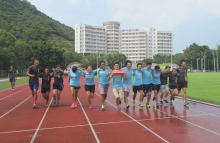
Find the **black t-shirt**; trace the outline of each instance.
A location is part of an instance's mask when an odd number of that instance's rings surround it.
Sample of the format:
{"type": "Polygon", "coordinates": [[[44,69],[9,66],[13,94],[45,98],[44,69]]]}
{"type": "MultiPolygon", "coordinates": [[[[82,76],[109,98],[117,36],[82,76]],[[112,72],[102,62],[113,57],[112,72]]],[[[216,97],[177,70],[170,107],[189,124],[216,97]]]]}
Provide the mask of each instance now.
{"type": "Polygon", "coordinates": [[[10,78],[15,78],[16,71],[14,70],[9,70],[9,72],[8,73],[10,78]]]}
{"type": "Polygon", "coordinates": [[[179,75],[178,80],[178,82],[184,82],[187,80],[185,78],[187,74],[187,69],[185,68],[177,68],[177,71],[179,75]]]}
{"type": "Polygon", "coordinates": [[[63,83],[63,73],[64,75],[63,71],[58,72],[54,71],[53,74],[54,80],[54,84],[58,85],[62,85],[63,83]]]}
{"type": "Polygon", "coordinates": [[[171,72],[169,75],[169,85],[176,85],[177,83],[177,79],[178,75],[173,75],[171,72]]]}
{"type": "Polygon", "coordinates": [[[36,67],[36,69],[33,65],[29,67],[28,70],[29,74],[36,75],[34,77],[30,77],[29,80],[29,82],[38,82],[39,81],[38,77],[41,75],[42,71],[43,70],[39,67],[36,67]]]}
{"type": "Polygon", "coordinates": [[[169,73],[165,72],[161,72],[160,78],[161,80],[161,85],[166,85],[167,84],[167,80],[169,76],[169,73]]]}
{"type": "Polygon", "coordinates": [[[48,75],[43,74],[39,76],[42,78],[42,88],[49,88],[50,86],[51,81],[51,77],[48,73],[48,75]]]}

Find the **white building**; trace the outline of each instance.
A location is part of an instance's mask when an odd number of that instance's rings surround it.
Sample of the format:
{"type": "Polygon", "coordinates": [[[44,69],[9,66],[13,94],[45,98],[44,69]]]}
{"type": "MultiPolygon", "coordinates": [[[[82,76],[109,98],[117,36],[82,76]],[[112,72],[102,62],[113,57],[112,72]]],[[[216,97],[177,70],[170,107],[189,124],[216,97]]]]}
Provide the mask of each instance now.
{"type": "Polygon", "coordinates": [[[75,51],[79,53],[86,54],[92,54],[96,53],[107,54],[113,51],[121,52],[127,56],[129,60],[137,62],[141,62],[144,58],[152,58],[156,54],[167,54],[165,55],[171,54],[173,49],[172,40],[172,32],[168,31],[158,31],[155,29],[150,27],[141,29],[127,29],[121,30],[119,22],[112,21],[108,21],[103,23],[103,27],[92,26],[83,24],[75,24],[75,51]]]}

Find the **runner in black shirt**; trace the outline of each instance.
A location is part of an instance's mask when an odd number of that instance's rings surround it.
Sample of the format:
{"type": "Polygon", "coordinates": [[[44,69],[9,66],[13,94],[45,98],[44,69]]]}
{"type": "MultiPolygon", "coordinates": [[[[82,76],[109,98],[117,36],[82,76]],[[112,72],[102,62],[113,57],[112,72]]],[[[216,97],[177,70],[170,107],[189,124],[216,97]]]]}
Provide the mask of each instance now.
{"type": "Polygon", "coordinates": [[[61,71],[61,69],[59,65],[57,65],[55,71],[52,71],[54,72],[50,75],[53,77],[54,77],[53,90],[53,99],[54,101],[53,106],[60,106],[60,103],[59,105],[61,91],[63,90],[63,77],[64,73],[65,72],[61,71]]]}
{"type": "Polygon", "coordinates": [[[174,97],[178,95],[177,84],[177,80],[178,74],[176,69],[173,69],[171,73],[169,75],[169,87],[171,96],[170,97],[170,105],[173,105],[172,100],[174,100],[174,97]]]}
{"type": "Polygon", "coordinates": [[[168,103],[167,99],[169,92],[169,88],[167,82],[168,76],[169,78],[170,70],[170,66],[166,66],[165,69],[165,71],[162,71],[160,78],[161,79],[160,92],[161,93],[160,98],[160,103],[163,104],[163,100],[165,103],[168,103]],[[164,94],[165,92],[165,96],[164,98],[164,94]]]}
{"type": "Polygon", "coordinates": [[[184,106],[188,105],[189,104],[186,98],[187,98],[186,91],[187,86],[188,82],[188,78],[187,74],[186,63],[184,60],[181,60],[180,63],[180,68],[177,68],[177,71],[179,75],[177,83],[178,83],[178,88],[179,94],[182,88],[183,90],[183,94],[184,106]]]}
{"type": "Polygon", "coordinates": [[[42,69],[38,67],[39,63],[39,60],[37,59],[34,60],[34,65],[33,65],[29,67],[27,73],[26,71],[26,75],[30,77],[29,80],[29,86],[31,90],[33,98],[34,103],[33,104],[33,108],[36,108],[37,95],[37,91],[39,86],[39,80],[38,78],[42,71],[42,69]]]}
{"type": "Polygon", "coordinates": [[[44,70],[44,74],[43,72],[40,76],[42,79],[41,92],[43,97],[46,101],[46,107],[48,107],[49,96],[50,90],[51,77],[49,71],[50,70],[46,67],[44,70]]]}
{"type": "Polygon", "coordinates": [[[10,66],[10,69],[8,73],[9,82],[11,82],[12,91],[13,90],[15,90],[15,86],[16,76],[16,72],[17,71],[13,70],[13,66],[10,66]]]}

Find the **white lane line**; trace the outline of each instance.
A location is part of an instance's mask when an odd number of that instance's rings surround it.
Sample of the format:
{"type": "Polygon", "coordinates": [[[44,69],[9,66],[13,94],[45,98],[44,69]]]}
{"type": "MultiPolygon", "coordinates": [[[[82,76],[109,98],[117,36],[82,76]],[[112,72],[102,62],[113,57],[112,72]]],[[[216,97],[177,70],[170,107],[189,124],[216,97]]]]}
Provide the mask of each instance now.
{"type": "MultiPolygon", "coordinates": [[[[220,134],[216,132],[213,131],[201,126],[194,123],[188,121],[176,116],[170,114],[157,109],[154,109],[160,112],[168,115],[172,117],[180,120],[195,126],[201,129],[205,130],[209,132],[217,135],[220,136],[220,134]]],[[[128,99],[133,101],[133,99],[129,98],[128,99]]],[[[139,104],[139,102],[135,100],[135,102],[138,102],[139,104]]]]}
{"type": "MultiPolygon", "coordinates": [[[[82,127],[89,126],[89,124],[83,124],[82,125],[66,126],[56,127],[46,128],[42,128],[38,130],[40,131],[47,130],[62,129],[69,128],[82,127]]],[[[100,123],[90,124],[94,126],[103,125],[109,125],[114,124],[127,123],[134,122],[133,120],[129,120],[127,121],[122,121],[112,122],[100,123]]],[[[4,132],[0,132],[0,134],[5,134],[18,133],[25,132],[36,131],[36,129],[30,129],[28,130],[22,130],[12,131],[4,132]]],[[[174,118],[172,117],[165,117],[161,118],[159,118],[145,119],[136,120],[140,122],[145,121],[161,120],[165,119],[174,118]]],[[[196,117],[206,115],[208,114],[199,114],[195,115],[181,116],[177,116],[179,117],[187,117],[194,116],[196,117]]]]}
{"type": "Polygon", "coordinates": [[[91,123],[82,105],[78,97],[78,101],[80,105],[87,120],[87,122],[88,122],[94,136],[97,142],[98,143],[100,143],[100,141],[91,123]]]}
{"type": "Polygon", "coordinates": [[[1,116],[0,115],[0,120],[2,118],[12,111],[23,103],[31,97],[30,95],[29,97],[24,100],[10,110],[1,116]]]}
{"type": "Polygon", "coordinates": [[[13,95],[22,91],[27,90],[25,89],[30,88],[28,87],[26,88],[25,88],[12,94],[11,94],[0,99],[0,101],[13,95]]]}
{"type": "Polygon", "coordinates": [[[49,105],[46,110],[37,128],[30,142],[31,143],[33,143],[41,126],[43,122],[50,107],[51,103],[53,100],[53,98],[52,98],[49,104],[49,105]]]}
{"type": "MultiPolygon", "coordinates": [[[[138,121],[136,120],[132,117],[125,113],[125,112],[121,110],[119,111],[128,117],[141,126],[145,129],[147,130],[159,138],[163,141],[167,143],[169,143],[169,142],[154,132],[150,129],[145,126],[138,121]]],[[[108,103],[117,109],[117,107],[107,100],[106,100],[108,103]]],[[[96,93],[100,98],[101,96],[100,95],[96,93]]]]}

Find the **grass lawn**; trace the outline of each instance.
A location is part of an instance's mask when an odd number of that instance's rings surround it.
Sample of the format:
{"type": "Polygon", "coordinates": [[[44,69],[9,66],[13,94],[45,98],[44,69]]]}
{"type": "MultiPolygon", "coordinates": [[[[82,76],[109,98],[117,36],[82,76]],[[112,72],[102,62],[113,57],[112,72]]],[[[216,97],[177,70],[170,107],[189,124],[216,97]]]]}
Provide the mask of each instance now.
{"type": "MultiPolygon", "coordinates": [[[[3,90],[10,88],[11,88],[10,82],[6,81],[4,82],[0,82],[0,91],[3,90]]],[[[16,87],[16,86],[21,85],[27,83],[28,83],[28,77],[23,77],[25,78],[19,79],[16,81],[16,84],[15,89],[16,87]]],[[[5,78],[4,77],[4,79],[5,79],[5,78]]]]}

